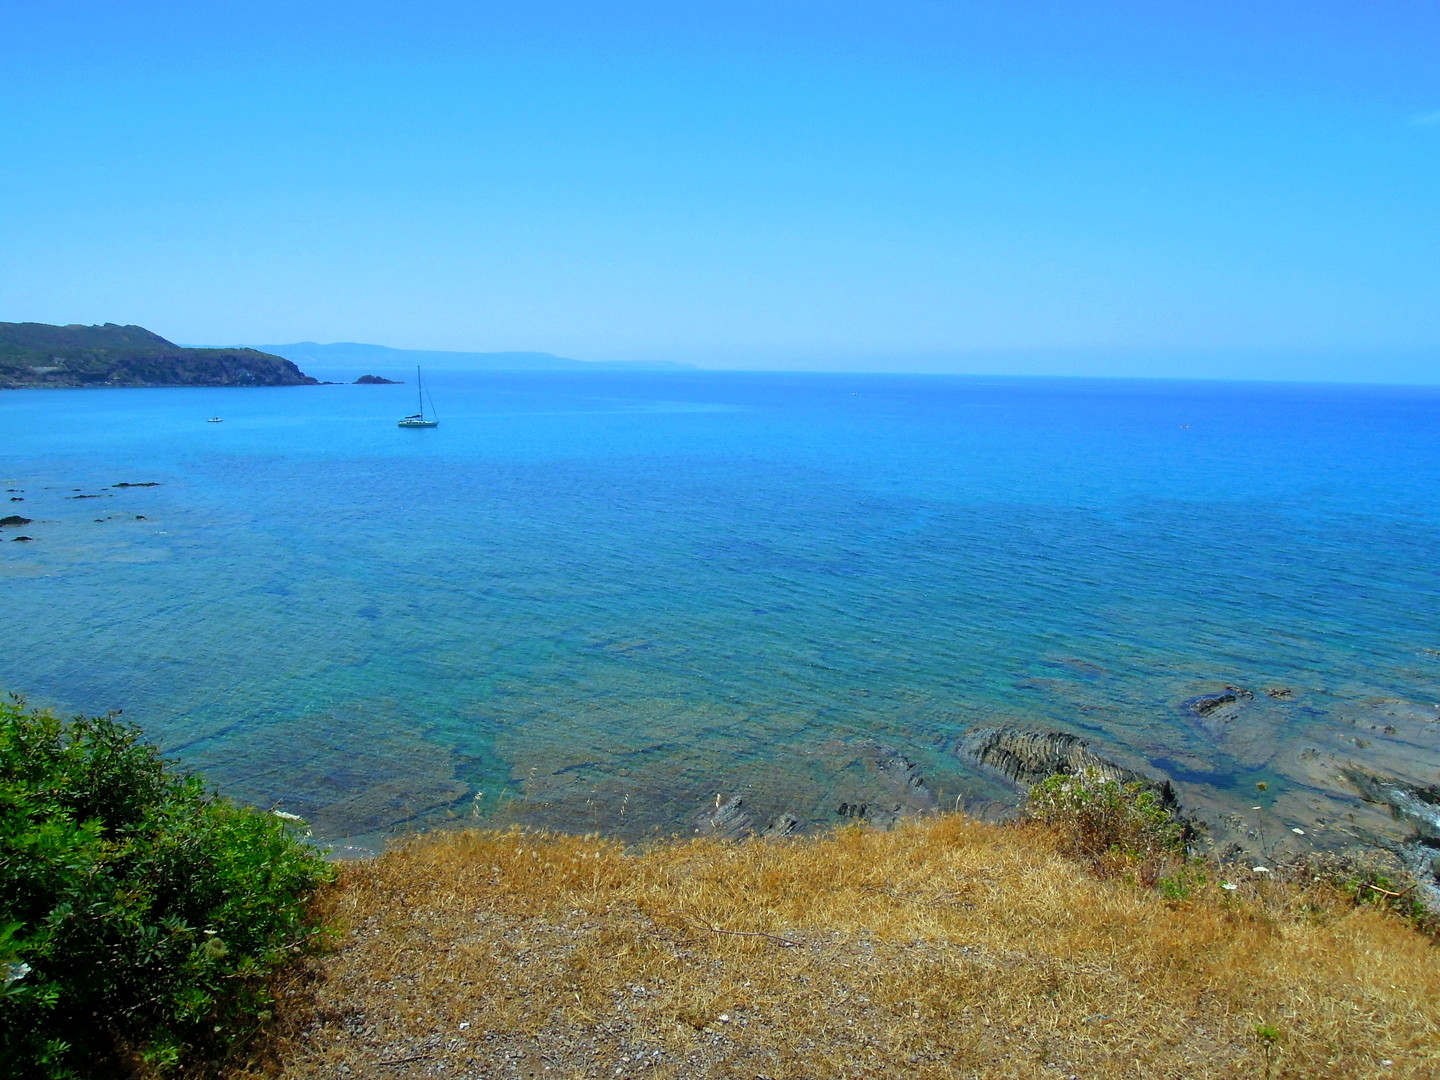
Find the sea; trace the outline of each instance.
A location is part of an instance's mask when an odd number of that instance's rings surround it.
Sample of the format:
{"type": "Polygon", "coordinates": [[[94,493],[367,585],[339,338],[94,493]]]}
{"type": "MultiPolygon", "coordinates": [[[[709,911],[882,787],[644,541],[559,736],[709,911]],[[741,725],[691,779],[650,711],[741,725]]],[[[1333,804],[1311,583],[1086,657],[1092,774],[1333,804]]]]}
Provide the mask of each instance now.
{"type": "Polygon", "coordinates": [[[1273,814],[1272,827],[1322,831],[1359,805],[1342,772],[1354,766],[1434,784],[1440,755],[1440,387],[691,371],[492,373],[427,371],[439,428],[397,429],[416,402],[414,380],[395,386],[0,391],[0,508],[33,521],[0,529],[0,688],[66,714],[115,711],[230,797],[299,815],[341,854],[374,851],[395,835],[461,821],[641,837],[704,831],[720,806],[743,807],[758,832],[786,814],[804,830],[900,805],[894,762],[923,778],[930,804],[993,813],[1018,796],[1005,778],[965,757],[965,733],[997,727],[1073,733],[1125,765],[1165,778],[1214,815],[1273,814]],[[1236,699],[1215,719],[1194,702],[1226,693],[1236,699]]]}

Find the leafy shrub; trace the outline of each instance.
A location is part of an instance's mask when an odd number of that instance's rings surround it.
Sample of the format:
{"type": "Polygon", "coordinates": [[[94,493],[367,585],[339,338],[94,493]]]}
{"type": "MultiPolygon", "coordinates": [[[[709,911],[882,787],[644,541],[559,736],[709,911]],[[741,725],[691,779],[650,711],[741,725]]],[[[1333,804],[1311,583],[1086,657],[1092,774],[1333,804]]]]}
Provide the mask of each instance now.
{"type": "Polygon", "coordinates": [[[1032,787],[1025,809],[1025,819],[1043,824],[1055,834],[1064,853],[1086,860],[1100,873],[1136,873],[1146,884],[1155,885],[1163,870],[1185,854],[1186,830],[1155,793],[1140,782],[1120,783],[1091,768],[1075,774],[1056,774],[1032,787]]]}
{"type": "Polygon", "coordinates": [[[331,873],[325,861],[274,815],[236,805],[207,791],[199,777],[172,768],[134,727],[108,717],[60,719],[15,700],[0,705],[0,1075],[58,1079],[103,1074],[129,1065],[158,1073],[201,1055],[218,1056],[264,1021],[270,1000],[266,977],[287,960],[319,943],[307,899],[331,873]]]}
{"type": "Polygon", "coordinates": [[[1178,868],[1170,875],[1157,877],[1156,887],[1167,900],[1178,902],[1188,901],[1198,892],[1211,883],[1211,878],[1204,863],[1199,860],[1192,860],[1178,868]]]}

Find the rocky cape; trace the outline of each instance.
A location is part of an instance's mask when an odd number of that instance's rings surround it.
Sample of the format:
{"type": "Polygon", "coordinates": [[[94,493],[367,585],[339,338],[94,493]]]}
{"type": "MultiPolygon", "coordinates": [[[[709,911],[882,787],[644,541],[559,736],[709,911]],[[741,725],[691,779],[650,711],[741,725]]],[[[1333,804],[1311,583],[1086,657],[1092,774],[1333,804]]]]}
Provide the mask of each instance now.
{"type": "Polygon", "coordinates": [[[0,389],[43,388],[198,386],[215,387],[317,385],[318,380],[304,374],[291,360],[249,348],[188,348],[177,345],[142,327],[112,324],[59,326],[39,323],[0,323],[0,389]]]}

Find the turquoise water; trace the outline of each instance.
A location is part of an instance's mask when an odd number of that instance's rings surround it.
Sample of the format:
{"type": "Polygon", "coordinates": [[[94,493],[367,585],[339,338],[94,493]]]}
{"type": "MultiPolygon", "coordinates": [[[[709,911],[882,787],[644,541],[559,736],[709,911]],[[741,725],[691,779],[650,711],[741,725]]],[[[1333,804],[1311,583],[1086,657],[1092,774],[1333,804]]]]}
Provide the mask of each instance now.
{"type": "Polygon", "coordinates": [[[832,820],[840,800],[883,795],[862,759],[870,740],[899,749],[919,764],[942,802],[982,805],[1005,790],[953,752],[965,728],[997,722],[1075,731],[1137,766],[1163,769],[1218,806],[1251,802],[1259,780],[1282,807],[1314,814],[1344,794],[1317,764],[1343,757],[1433,776],[1440,724],[1440,585],[1440,389],[775,374],[435,374],[426,378],[443,420],[438,430],[397,430],[413,387],[12,391],[0,395],[0,475],[33,543],[0,543],[0,686],[68,711],[117,709],[233,795],[306,814],[323,838],[371,846],[386,830],[458,817],[644,834],[688,829],[718,794],[742,793],[758,821],[785,810],[812,824],[832,820]],[[1199,724],[1181,703],[1229,684],[1255,692],[1243,724],[1199,724]]]}

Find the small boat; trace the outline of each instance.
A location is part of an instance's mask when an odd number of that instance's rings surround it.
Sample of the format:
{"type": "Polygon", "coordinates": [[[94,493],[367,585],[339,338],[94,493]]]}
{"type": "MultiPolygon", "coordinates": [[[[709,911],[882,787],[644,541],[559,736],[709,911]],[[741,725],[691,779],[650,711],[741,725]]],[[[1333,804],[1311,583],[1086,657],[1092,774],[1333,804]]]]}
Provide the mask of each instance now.
{"type": "Polygon", "coordinates": [[[208,419],[206,423],[219,423],[223,422],[223,419],[217,416],[208,419]]]}
{"type": "MultiPolygon", "coordinates": [[[[404,428],[433,428],[438,427],[438,419],[427,419],[424,412],[424,400],[425,395],[419,367],[417,365],[417,405],[419,409],[416,414],[411,414],[398,421],[397,426],[404,428]]],[[[431,413],[433,418],[435,411],[432,399],[431,404],[431,413]]]]}

